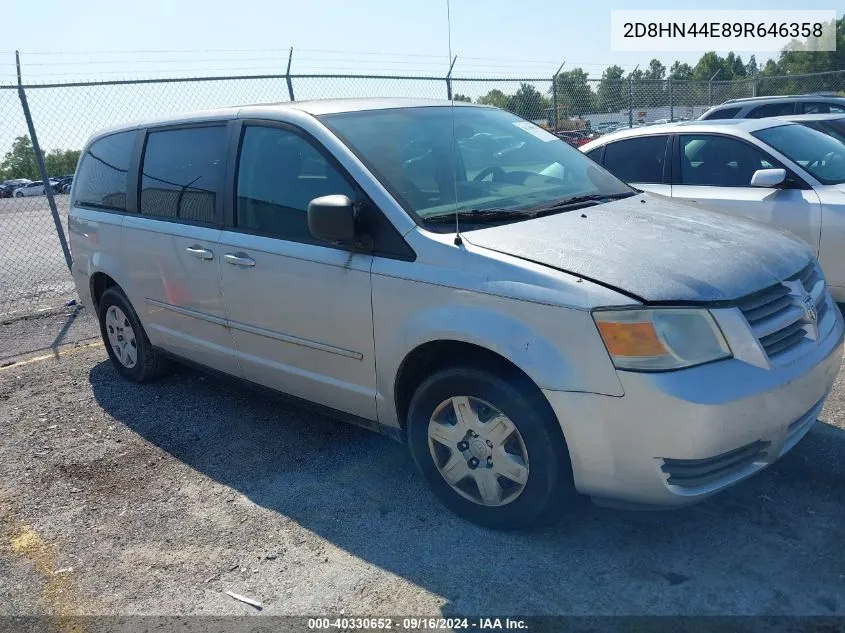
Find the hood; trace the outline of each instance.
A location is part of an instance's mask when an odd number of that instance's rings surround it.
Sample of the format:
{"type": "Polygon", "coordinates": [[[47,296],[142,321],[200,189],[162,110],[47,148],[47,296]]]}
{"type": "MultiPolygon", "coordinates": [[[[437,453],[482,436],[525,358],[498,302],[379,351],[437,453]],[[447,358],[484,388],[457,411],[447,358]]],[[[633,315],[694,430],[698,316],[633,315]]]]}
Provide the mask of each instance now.
{"type": "Polygon", "coordinates": [[[758,223],[718,213],[704,211],[648,195],[638,195],[626,199],[521,222],[466,232],[461,236],[471,244],[521,258],[599,282],[646,302],[706,302],[734,300],[783,280],[801,270],[813,258],[809,248],[800,240],[758,223]]]}

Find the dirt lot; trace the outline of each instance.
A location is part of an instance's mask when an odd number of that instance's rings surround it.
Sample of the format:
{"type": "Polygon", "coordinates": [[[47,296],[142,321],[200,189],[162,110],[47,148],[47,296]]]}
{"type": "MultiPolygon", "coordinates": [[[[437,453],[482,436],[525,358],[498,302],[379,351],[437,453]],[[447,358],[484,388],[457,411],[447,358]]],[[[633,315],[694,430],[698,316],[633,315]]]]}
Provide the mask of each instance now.
{"type": "MultiPolygon", "coordinates": [[[[187,370],[143,387],[126,383],[112,369],[101,346],[90,344],[92,322],[81,315],[71,331],[76,344],[0,370],[0,614],[242,614],[256,611],[224,594],[228,590],[262,601],[264,614],[488,614],[845,614],[845,383],[841,378],[816,427],[795,450],[769,470],[703,504],[680,511],[640,513],[603,509],[587,504],[575,516],[550,526],[516,533],[495,533],[464,523],[443,510],[424,487],[402,445],[187,370]]],[[[48,344],[61,320],[50,316],[43,337],[48,344]]],[[[9,345],[20,335],[5,329],[3,345],[9,345]]]]}

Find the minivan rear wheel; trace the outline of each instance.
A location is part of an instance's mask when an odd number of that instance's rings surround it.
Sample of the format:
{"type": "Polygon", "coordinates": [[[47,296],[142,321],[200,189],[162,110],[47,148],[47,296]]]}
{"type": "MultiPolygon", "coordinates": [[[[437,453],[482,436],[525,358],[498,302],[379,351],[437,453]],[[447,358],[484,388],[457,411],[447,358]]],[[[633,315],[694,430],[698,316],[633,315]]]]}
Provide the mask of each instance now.
{"type": "Polygon", "coordinates": [[[416,390],[409,407],[407,429],[409,447],[416,465],[438,499],[459,516],[483,526],[502,529],[522,527],[536,522],[563,508],[576,497],[568,454],[558,423],[539,390],[516,380],[471,367],[459,367],[440,371],[430,376],[416,390]]]}
{"type": "Polygon", "coordinates": [[[113,365],[124,378],[137,382],[150,380],[162,374],[167,363],[162,355],[153,348],[134,309],[122,290],[117,287],[110,287],[103,294],[99,301],[98,308],[102,339],[113,365]]]}

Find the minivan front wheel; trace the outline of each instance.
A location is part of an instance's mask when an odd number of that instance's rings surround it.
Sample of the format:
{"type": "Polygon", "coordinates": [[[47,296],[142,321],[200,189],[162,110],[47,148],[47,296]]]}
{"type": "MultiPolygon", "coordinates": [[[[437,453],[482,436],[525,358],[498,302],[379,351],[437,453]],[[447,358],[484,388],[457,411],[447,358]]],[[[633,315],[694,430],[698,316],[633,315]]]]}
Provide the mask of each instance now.
{"type": "Polygon", "coordinates": [[[107,289],[99,300],[98,309],[102,338],[110,359],[117,370],[123,377],[136,382],[143,382],[156,377],[164,371],[165,360],[152,346],[133,307],[121,289],[113,286],[107,289]]]}
{"type": "Polygon", "coordinates": [[[409,446],[414,460],[430,487],[441,502],[457,514],[475,523],[494,528],[516,528],[535,522],[574,495],[568,453],[556,420],[548,407],[539,400],[542,394],[517,380],[507,379],[482,370],[467,367],[448,369],[435,373],[419,386],[410,404],[407,425],[409,446]]]}

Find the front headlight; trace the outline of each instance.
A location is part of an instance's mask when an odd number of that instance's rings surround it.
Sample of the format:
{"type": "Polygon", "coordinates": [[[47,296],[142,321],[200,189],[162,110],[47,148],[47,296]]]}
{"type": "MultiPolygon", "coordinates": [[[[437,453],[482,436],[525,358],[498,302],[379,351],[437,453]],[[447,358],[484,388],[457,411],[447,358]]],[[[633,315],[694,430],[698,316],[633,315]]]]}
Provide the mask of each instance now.
{"type": "Polygon", "coordinates": [[[689,367],[732,356],[730,349],[709,311],[701,309],[668,308],[660,309],[594,310],[593,316],[599,331],[615,366],[619,369],[646,371],[663,371],[689,367]]]}

